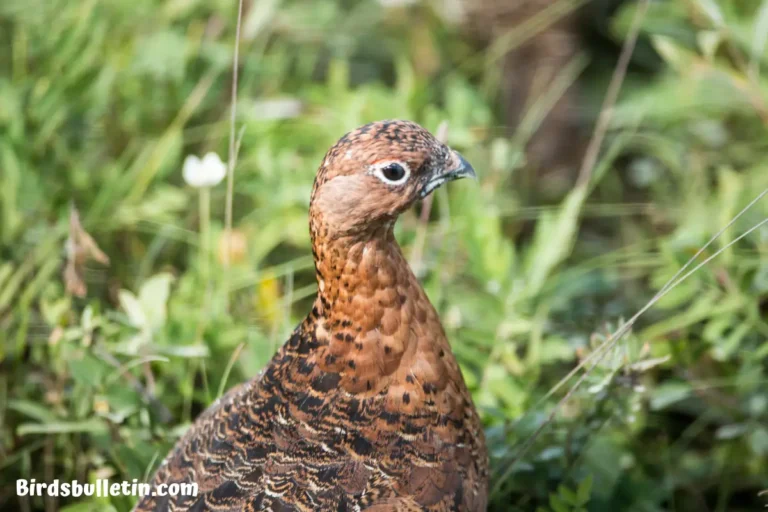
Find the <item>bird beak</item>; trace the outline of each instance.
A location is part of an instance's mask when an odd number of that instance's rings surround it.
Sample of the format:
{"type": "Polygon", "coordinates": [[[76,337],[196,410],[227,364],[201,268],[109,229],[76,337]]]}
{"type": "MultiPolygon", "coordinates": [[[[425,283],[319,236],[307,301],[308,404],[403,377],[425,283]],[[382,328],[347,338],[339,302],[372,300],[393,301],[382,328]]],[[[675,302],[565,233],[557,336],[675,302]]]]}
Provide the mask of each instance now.
{"type": "Polygon", "coordinates": [[[473,168],[462,155],[455,151],[451,151],[450,165],[452,164],[450,168],[441,172],[436,172],[430,176],[420,191],[420,197],[423,198],[442,185],[447,182],[463,178],[470,177],[477,180],[477,176],[473,168]]]}

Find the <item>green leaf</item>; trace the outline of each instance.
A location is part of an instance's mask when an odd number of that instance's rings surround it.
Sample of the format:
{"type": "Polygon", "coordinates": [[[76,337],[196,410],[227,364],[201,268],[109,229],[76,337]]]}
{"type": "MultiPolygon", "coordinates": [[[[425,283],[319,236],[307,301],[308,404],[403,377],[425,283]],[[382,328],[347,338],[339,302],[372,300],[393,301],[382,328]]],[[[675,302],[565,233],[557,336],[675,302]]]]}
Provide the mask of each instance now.
{"type": "Polygon", "coordinates": [[[548,337],[542,342],[538,360],[541,365],[551,364],[557,362],[574,360],[575,354],[575,350],[566,340],[558,337],[548,337]]]}
{"type": "Polygon", "coordinates": [[[14,267],[10,262],[5,262],[0,265],[0,290],[2,290],[3,286],[7,280],[11,275],[13,273],[14,267]]]}
{"type": "Polygon", "coordinates": [[[103,499],[93,499],[72,504],[61,508],[61,512],[117,512],[117,509],[112,505],[108,503],[105,503],[103,499]]]}
{"type": "Polygon", "coordinates": [[[106,390],[105,394],[110,410],[109,416],[110,420],[116,423],[120,423],[127,417],[139,409],[142,404],[141,398],[137,393],[133,387],[128,387],[122,382],[110,385],[106,390]]]}
{"type": "Polygon", "coordinates": [[[763,457],[768,455],[768,429],[761,427],[756,427],[751,433],[749,437],[749,443],[753,453],[758,457],[763,457]]]}
{"type": "Polygon", "coordinates": [[[19,425],[16,431],[18,436],[22,436],[36,434],[64,434],[79,433],[102,434],[108,431],[107,425],[103,420],[96,418],[92,419],[72,422],[58,422],[41,424],[39,423],[26,423],[19,425]]]}
{"type": "Polygon", "coordinates": [[[604,435],[594,435],[585,451],[584,458],[587,465],[586,469],[598,479],[599,485],[592,488],[596,499],[609,500],[614,493],[624,472],[621,466],[622,456],[626,453],[625,449],[617,444],[624,441],[604,435]]]}
{"type": "MultiPolygon", "coordinates": [[[[178,221],[175,215],[185,209],[188,204],[187,194],[177,187],[163,184],[155,187],[138,203],[124,201],[113,211],[109,220],[111,224],[116,227],[124,226],[133,227],[143,221],[159,224],[170,224],[175,226],[178,221]]],[[[168,160],[173,160],[169,157],[163,157],[168,160]]]]}
{"type": "Polygon", "coordinates": [[[688,71],[694,68],[694,63],[697,57],[696,54],[678,44],[675,39],[668,37],[658,35],[650,37],[654,48],[671,67],[681,73],[688,71]]]}
{"type": "Polygon", "coordinates": [[[22,219],[21,211],[18,206],[19,195],[19,187],[22,177],[22,165],[10,144],[2,144],[0,147],[0,167],[4,171],[0,175],[0,241],[10,241],[16,230],[21,227],[22,219]]]}
{"type": "Polygon", "coordinates": [[[719,31],[700,31],[697,35],[698,44],[704,56],[710,61],[714,60],[715,56],[720,44],[722,43],[722,33],[719,31]]]}
{"type": "Polygon", "coordinates": [[[52,412],[50,408],[39,403],[32,402],[27,400],[10,400],[7,405],[9,409],[16,411],[42,423],[52,423],[58,421],[57,416],[52,412]]]}
{"type": "Polygon", "coordinates": [[[146,319],[148,327],[153,331],[156,331],[164,325],[167,315],[167,303],[170,293],[170,286],[174,279],[172,275],[168,273],[160,273],[151,277],[143,283],[140,289],[138,299],[146,319]]]}
{"type": "Polygon", "coordinates": [[[571,252],[575,235],[577,231],[579,214],[586,198],[587,190],[586,186],[580,186],[570,192],[563,202],[559,211],[556,215],[547,212],[541,215],[536,228],[533,244],[527,256],[527,288],[530,294],[534,295],[538,293],[556,266],[562,262],[571,252]]]}
{"type": "Polygon", "coordinates": [[[721,26],[725,23],[725,19],[720,7],[715,0],[693,0],[694,5],[709,18],[713,25],[717,27],[721,26]]]}
{"type": "Polygon", "coordinates": [[[563,501],[564,502],[569,505],[574,506],[578,505],[578,501],[576,493],[562,484],[558,486],[558,494],[563,501]]]}
{"type": "Polygon", "coordinates": [[[155,347],[155,350],[159,353],[179,357],[186,358],[209,357],[209,348],[205,345],[182,345],[180,346],[169,346],[155,347]]]}
{"type": "Polygon", "coordinates": [[[140,329],[144,329],[148,327],[148,320],[140,302],[133,293],[127,290],[120,290],[118,294],[118,298],[121,306],[127,315],[130,322],[133,326],[140,329]]]}
{"type": "Polygon", "coordinates": [[[591,493],[593,482],[593,476],[594,475],[590,474],[582,480],[579,484],[577,491],[577,500],[579,505],[585,505],[589,501],[591,493]]]}
{"type": "Polygon", "coordinates": [[[72,358],[67,361],[73,379],[78,382],[88,387],[96,387],[100,386],[104,377],[110,369],[104,362],[88,353],[83,353],[81,357],[72,358]]]}
{"type": "Polygon", "coordinates": [[[469,267],[478,278],[485,282],[504,283],[509,279],[515,255],[513,246],[503,235],[501,213],[496,205],[483,199],[483,193],[479,191],[463,190],[456,194],[462,203],[462,208],[468,212],[467,227],[468,240],[467,247],[470,259],[469,267]]]}
{"type": "Polygon", "coordinates": [[[551,493],[549,497],[549,504],[554,512],[569,512],[569,508],[556,493],[551,493]]]}
{"type": "Polygon", "coordinates": [[[666,408],[673,404],[685,399],[691,394],[691,387],[689,384],[680,382],[669,382],[661,385],[653,389],[650,402],[650,406],[652,410],[661,410],[666,408]]]}
{"type": "Polygon", "coordinates": [[[140,74],[146,74],[158,80],[168,80],[179,81],[183,78],[187,54],[186,47],[188,42],[184,36],[172,30],[154,31],[138,41],[133,64],[133,72],[140,74]]]}
{"type": "Polygon", "coordinates": [[[740,437],[746,433],[749,427],[745,424],[738,423],[736,424],[725,425],[719,428],[718,428],[715,435],[716,439],[725,440],[734,439],[740,437]]]}
{"type": "Polygon", "coordinates": [[[720,361],[725,361],[738,351],[742,340],[749,334],[754,331],[754,327],[750,323],[744,322],[733,329],[733,330],[726,338],[719,340],[711,352],[714,358],[720,361]]]}

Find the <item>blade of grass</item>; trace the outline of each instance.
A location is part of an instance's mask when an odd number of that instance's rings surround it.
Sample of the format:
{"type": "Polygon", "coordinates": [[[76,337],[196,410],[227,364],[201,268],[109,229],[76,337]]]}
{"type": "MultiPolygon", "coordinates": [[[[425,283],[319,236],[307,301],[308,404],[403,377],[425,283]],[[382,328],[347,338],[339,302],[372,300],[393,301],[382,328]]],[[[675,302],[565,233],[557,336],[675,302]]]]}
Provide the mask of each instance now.
{"type": "Polygon", "coordinates": [[[241,342],[236,348],[227,364],[227,365],[221,379],[217,393],[217,398],[222,396],[226,387],[229,375],[231,371],[241,352],[245,346],[245,342],[241,342]]]}
{"type": "Polygon", "coordinates": [[[579,173],[577,184],[585,184],[589,182],[594,167],[612,116],[614,107],[623,83],[631,57],[635,49],[643,20],[644,20],[650,4],[650,0],[642,0],[633,18],[632,23],[625,41],[605,95],[596,126],[587,148],[579,173]]]}
{"type": "MultiPolygon", "coordinates": [[[[238,0],[238,8],[234,46],[232,73],[231,96],[231,100],[229,126],[229,151],[226,202],[225,219],[225,228],[227,233],[231,232],[232,224],[232,216],[235,162],[236,154],[236,147],[235,138],[237,111],[238,83],[239,59],[239,48],[241,33],[243,5],[243,0],[238,0]]],[[[230,265],[229,251],[225,251],[227,255],[224,260],[225,268],[230,265]]]]}
{"type": "Polygon", "coordinates": [[[232,246],[233,201],[234,187],[234,174],[237,155],[244,131],[244,126],[241,131],[236,144],[235,135],[237,112],[239,53],[242,23],[243,0],[238,0],[238,8],[233,56],[229,136],[229,144],[226,200],[225,209],[225,228],[224,233],[227,246],[224,255],[223,263],[225,270],[223,277],[223,286],[225,291],[224,298],[227,310],[229,306],[228,282],[229,276],[227,270],[230,266],[232,246]]]}

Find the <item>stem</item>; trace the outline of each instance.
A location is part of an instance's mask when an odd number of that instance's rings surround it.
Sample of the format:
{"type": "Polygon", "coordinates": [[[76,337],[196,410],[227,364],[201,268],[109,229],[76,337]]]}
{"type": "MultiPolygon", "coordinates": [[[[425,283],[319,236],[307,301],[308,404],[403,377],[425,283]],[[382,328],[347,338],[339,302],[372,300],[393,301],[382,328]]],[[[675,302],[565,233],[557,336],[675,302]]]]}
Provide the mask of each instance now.
{"type": "Polygon", "coordinates": [[[227,311],[229,303],[229,272],[231,252],[234,181],[235,162],[239,143],[235,144],[235,129],[237,114],[238,77],[239,57],[239,48],[241,33],[243,6],[243,0],[238,0],[238,8],[234,46],[231,93],[229,144],[227,183],[225,210],[225,226],[224,231],[226,247],[224,251],[223,263],[225,270],[223,277],[225,304],[227,311]]]}
{"type": "MultiPolygon", "coordinates": [[[[234,47],[232,75],[230,117],[229,144],[226,203],[225,210],[225,230],[228,236],[232,228],[232,210],[234,179],[234,172],[236,153],[235,129],[237,114],[238,77],[239,55],[239,48],[242,20],[243,0],[238,0],[238,7],[234,47]]],[[[230,265],[229,247],[226,248],[224,262],[225,268],[230,265]]]]}
{"type": "Polygon", "coordinates": [[[207,291],[210,283],[210,258],[211,254],[210,245],[210,210],[211,206],[210,187],[201,187],[199,195],[199,213],[200,235],[200,270],[204,283],[204,287],[207,291]]]}
{"type": "Polygon", "coordinates": [[[614,108],[639,36],[646,14],[650,4],[650,0],[642,0],[636,11],[626,39],[622,47],[618,61],[613,73],[603,101],[597,123],[580,168],[577,186],[588,184],[600,150],[611,120],[614,108]]]}

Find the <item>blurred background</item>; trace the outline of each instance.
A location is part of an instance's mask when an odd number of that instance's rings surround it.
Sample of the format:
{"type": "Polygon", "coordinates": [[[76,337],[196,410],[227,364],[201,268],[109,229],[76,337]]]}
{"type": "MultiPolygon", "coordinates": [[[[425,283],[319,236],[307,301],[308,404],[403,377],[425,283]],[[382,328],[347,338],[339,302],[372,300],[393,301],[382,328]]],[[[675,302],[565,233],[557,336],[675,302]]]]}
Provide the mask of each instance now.
{"type": "MultiPolygon", "coordinates": [[[[194,161],[211,152],[228,162],[232,73],[237,7],[234,0],[1,0],[0,16],[0,509],[24,511],[127,511],[134,498],[17,498],[15,479],[145,480],[193,418],[224,390],[255,375],[307,311],[315,290],[307,223],[308,200],[315,170],[330,144],[351,128],[381,118],[408,118],[434,131],[447,121],[449,144],[461,151],[479,172],[479,185],[463,182],[438,192],[430,209],[418,208],[402,216],[396,234],[440,315],[487,429],[493,471],[491,511],[757,511],[768,502],[768,414],[768,225],[762,225],[676,287],[638,321],[630,335],[613,346],[527,450],[522,449],[577,379],[559,382],[653,296],[696,251],[768,185],[768,0],[653,0],[639,17],[640,3],[628,0],[244,0],[234,140],[240,141],[234,183],[232,232],[225,232],[226,182],[216,157],[194,161]],[[613,73],[636,18],[640,32],[594,164],[582,166],[613,73]]],[[[768,217],[768,198],[751,208],[703,254],[708,257],[768,217]]]]}

